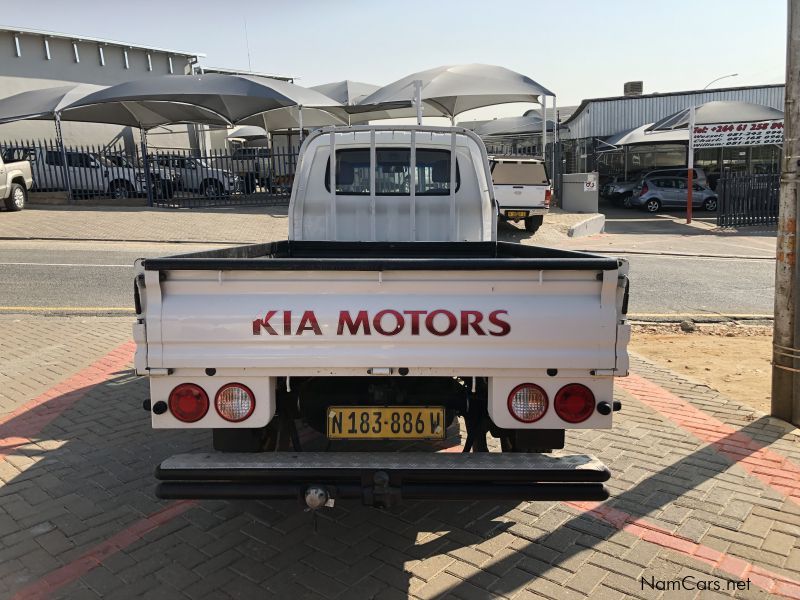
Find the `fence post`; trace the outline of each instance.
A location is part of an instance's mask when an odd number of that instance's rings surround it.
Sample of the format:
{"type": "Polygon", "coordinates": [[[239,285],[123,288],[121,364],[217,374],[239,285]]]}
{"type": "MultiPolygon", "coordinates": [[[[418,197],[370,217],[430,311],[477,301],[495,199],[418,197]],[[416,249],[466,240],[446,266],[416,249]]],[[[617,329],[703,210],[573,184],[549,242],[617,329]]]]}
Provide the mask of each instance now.
{"type": "Polygon", "coordinates": [[[146,130],[140,126],[141,147],[143,171],[145,175],[145,182],[148,207],[153,207],[154,203],[152,186],[151,181],[151,175],[147,147],[146,130]]]}
{"type": "Polygon", "coordinates": [[[68,203],[73,204],[74,200],[67,161],[67,155],[63,139],[60,113],[55,113],[55,121],[56,139],[62,160],[62,171],[68,197],[68,203]]]}

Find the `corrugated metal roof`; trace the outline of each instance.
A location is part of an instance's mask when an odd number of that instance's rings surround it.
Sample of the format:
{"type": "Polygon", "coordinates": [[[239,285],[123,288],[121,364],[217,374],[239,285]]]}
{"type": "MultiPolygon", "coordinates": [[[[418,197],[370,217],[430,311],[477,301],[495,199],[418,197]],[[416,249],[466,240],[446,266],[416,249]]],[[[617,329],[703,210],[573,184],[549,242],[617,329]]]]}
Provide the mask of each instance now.
{"type": "Polygon", "coordinates": [[[156,52],[177,56],[204,58],[206,55],[202,53],[173,50],[158,47],[146,46],[120,41],[81,35],[56,32],[27,28],[22,27],[0,26],[0,32],[5,32],[13,34],[21,34],[34,35],[49,38],[58,38],[73,41],[82,41],[126,48],[156,52]]]}
{"type": "Polygon", "coordinates": [[[689,91],[664,94],[651,94],[642,96],[602,98],[584,100],[576,111],[563,123],[560,132],[562,138],[573,139],[596,137],[606,137],[627,129],[632,129],[644,124],[656,121],[685,108],[716,100],[731,100],[755,103],[783,110],[785,89],[783,84],[689,91]]]}

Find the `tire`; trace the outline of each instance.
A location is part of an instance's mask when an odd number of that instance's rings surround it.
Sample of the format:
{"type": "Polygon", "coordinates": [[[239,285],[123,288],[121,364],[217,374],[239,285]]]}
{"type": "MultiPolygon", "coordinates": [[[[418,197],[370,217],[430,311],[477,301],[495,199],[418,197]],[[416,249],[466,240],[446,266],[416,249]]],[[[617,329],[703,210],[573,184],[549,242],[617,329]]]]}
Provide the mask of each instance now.
{"type": "Polygon", "coordinates": [[[223,190],[222,186],[218,181],[214,180],[205,180],[202,185],[201,191],[204,196],[209,199],[218,198],[223,195],[223,190]]]}
{"type": "Polygon", "coordinates": [[[704,211],[714,212],[717,210],[718,204],[718,199],[715,197],[711,198],[708,198],[704,201],[702,206],[704,211]]]}
{"type": "Polygon", "coordinates": [[[24,186],[17,183],[12,183],[10,186],[10,192],[9,196],[5,201],[6,208],[10,211],[19,211],[23,209],[27,201],[27,191],[24,186]]]}
{"type": "Polygon", "coordinates": [[[661,207],[661,202],[654,198],[650,198],[652,199],[647,200],[643,206],[644,210],[650,213],[655,213],[659,211],[661,207]]]}
{"type": "Polygon", "coordinates": [[[540,228],[543,223],[543,215],[533,215],[535,216],[526,217],[524,221],[525,230],[529,232],[534,233],[540,228]]]}
{"type": "Polygon", "coordinates": [[[632,200],[633,196],[631,195],[627,195],[622,198],[622,206],[627,209],[633,208],[632,207],[632,200]]]}
{"type": "Polygon", "coordinates": [[[116,200],[120,200],[127,199],[133,196],[133,188],[129,182],[125,181],[113,181],[109,187],[109,192],[112,198],[116,200]]]}

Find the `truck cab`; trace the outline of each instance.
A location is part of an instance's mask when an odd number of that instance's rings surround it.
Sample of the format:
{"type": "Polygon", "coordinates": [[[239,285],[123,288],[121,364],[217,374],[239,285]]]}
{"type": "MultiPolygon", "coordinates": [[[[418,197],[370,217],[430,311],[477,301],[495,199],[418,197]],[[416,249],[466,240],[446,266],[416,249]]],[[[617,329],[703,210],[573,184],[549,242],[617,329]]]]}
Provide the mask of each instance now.
{"type": "Polygon", "coordinates": [[[144,404],[154,428],[207,430],[214,450],[175,455],[159,464],[157,495],[163,498],[296,498],[314,510],[341,499],[357,498],[367,505],[387,507],[406,499],[605,499],[609,471],[596,457],[563,453],[566,429],[609,428],[618,405],[613,396],[613,377],[627,375],[627,262],[615,258],[497,241],[497,206],[485,147],[473,132],[457,127],[359,126],[318,130],[303,143],[291,197],[288,240],[138,261],[136,282],[135,371],[150,378],[151,399],[144,404]],[[448,445],[459,452],[437,452],[448,445]]]}

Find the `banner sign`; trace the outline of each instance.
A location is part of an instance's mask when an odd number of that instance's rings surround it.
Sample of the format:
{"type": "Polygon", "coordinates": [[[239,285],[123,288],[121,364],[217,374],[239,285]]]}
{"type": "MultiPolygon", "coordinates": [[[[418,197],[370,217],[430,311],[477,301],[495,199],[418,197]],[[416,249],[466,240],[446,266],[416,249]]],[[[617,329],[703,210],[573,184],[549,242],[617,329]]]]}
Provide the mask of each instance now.
{"type": "Polygon", "coordinates": [[[771,121],[710,124],[694,126],[693,145],[695,149],[704,148],[730,146],[747,146],[777,144],[783,145],[783,136],[784,120],[780,119],[771,121]]]}

